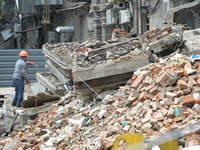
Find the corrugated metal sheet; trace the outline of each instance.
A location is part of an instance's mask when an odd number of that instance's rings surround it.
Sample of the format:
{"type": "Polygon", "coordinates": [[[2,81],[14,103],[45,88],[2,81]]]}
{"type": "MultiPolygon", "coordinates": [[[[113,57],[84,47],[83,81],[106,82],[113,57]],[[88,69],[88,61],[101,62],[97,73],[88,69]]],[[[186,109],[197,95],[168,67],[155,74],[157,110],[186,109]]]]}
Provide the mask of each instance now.
{"type": "Polygon", "coordinates": [[[35,13],[35,6],[34,8],[35,4],[35,0],[19,0],[19,6],[20,12],[27,13],[35,13]]]}
{"type": "MultiPolygon", "coordinates": [[[[63,1],[61,0],[49,0],[49,4],[52,5],[63,5],[63,1]]],[[[36,6],[39,5],[44,5],[44,0],[35,0],[35,4],[36,6]]]]}
{"type": "MultiPolygon", "coordinates": [[[[20,58],[19,54],[21,50],[19,49],[6,49],[4,50],[0,50],[0,87],[12,87],[12,77],[14,70],[16,61],[20,58]]],[[[36,73],[39,72],[49,72],[50,70],[46,68],[45,67],[46,62],[43,52],[42,54],[42,49],[28,49],[28,55],[29,53],[28,61],[32,61],[36,63],[38,67],[36,70],[36,65],[29,66],[28,69],[28,74],[30,82],[30,83],[37,82],[36,77],[36,73]]]]}

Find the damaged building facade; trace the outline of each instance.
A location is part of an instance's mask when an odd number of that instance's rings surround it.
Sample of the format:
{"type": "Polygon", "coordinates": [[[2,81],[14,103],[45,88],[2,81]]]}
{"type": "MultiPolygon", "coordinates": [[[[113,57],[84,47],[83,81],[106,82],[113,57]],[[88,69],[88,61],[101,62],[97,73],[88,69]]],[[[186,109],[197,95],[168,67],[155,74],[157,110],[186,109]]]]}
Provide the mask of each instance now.
{"type": "Polygon", "coordinates": [[[17,48],[41,48],[44,43],[62,43],[76,41],[81,41],[89,38],[103,42],[110,39],[112,36],[112,31],[116,28],[120,28],[130,33],[140,35],[147,31],[157,27],[160,28],[164,27],[168,24],[177,23],[185,24],[193,29],[199,27],[199,14],[198,10],[199,6],[199,0],[132,0],[128,1],[124,0],[80,0],[68,1],[62,0],[50,1],[46,0],[42,1],[38,0],[18,0],[10,2],[13,6],[12,7],[16,12],[15,18],[13,18],[13,26],[11,31],[13,36],[9,40],[14,38],[13,45],[17,48]],[[185,18],[180,17],[182,13],[186,14],[185,18]]]}

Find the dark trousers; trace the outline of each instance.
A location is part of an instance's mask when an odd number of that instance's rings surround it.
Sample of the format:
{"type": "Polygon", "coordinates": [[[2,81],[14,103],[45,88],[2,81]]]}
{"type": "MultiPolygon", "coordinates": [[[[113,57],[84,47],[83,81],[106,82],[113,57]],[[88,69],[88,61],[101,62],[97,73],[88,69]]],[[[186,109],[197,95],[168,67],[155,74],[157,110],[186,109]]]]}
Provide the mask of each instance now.
{"type": "Polygon", "coordinates": [[[22,106],[21,105],[21,103],[23,100],[24,84],[24,80],[20,80],[20,79],[13,78],[13,81],[15,89],[15,95],[13,100],[12,103],[13,107],[15,105],[18,107],[22,106]]]}

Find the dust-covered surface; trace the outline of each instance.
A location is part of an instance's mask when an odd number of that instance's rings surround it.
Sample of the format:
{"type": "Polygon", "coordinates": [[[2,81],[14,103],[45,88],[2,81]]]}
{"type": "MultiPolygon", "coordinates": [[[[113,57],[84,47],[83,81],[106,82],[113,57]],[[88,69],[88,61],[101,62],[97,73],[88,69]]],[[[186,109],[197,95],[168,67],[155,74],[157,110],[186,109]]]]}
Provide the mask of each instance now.
{"type": "Polygon", "coordinates": [[[185,40],[185,45],[187,50],[193,51],[200,50],[200,29],[196,29],[194,30],[188,30],[184,31],[183,36],[183,40],[185,40]]]}

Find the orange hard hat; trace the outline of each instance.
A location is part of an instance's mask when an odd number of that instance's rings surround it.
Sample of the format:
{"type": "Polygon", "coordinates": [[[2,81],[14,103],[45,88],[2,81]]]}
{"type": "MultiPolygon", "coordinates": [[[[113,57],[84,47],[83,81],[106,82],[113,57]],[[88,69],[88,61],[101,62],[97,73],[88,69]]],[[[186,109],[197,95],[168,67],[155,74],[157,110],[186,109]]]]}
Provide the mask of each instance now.
{"type": "Polygon", "coordinates": [[[24,56],[28,57],[28,53],[25,51],[21,51],[19,55],[20,56],[24,56]]]}

